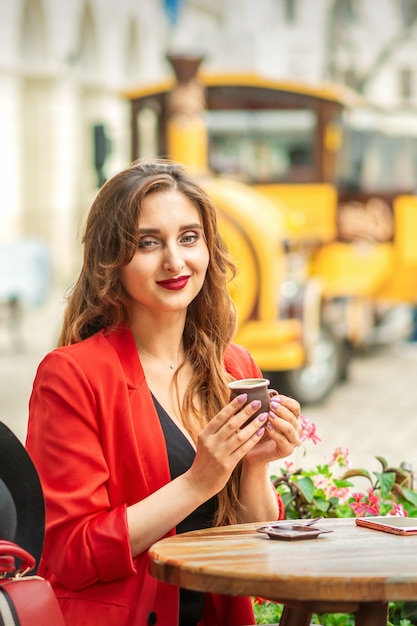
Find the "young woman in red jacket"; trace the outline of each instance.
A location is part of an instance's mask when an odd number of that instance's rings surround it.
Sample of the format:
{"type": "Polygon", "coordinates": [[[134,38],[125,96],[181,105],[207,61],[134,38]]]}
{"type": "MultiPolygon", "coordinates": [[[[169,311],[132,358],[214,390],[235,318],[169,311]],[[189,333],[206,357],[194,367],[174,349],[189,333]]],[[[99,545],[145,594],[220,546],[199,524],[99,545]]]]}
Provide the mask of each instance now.
{"type": "Polygon", "coordinates": [[[299,403],[282,395],[271,399],[270,410],[240,428],[259,406],[245,405],[245,394],[230,402],[227,383],[234,378],[258,377],[262,374],[245,349],[232,343],[235,321],[234,309],[226,285],[235,270],[217,229],[215,208],[200,186],[177,164],[166,161],[137,162],[108,181],[99,192],[88,216],[84,237],[84,265],[69,298],[58,348],[47,355],[38,368],[30,401],[27,447],[40,474],[46,502],[46,539],[39,572],[52,582],[68,626],[240,626],[254,622],[250,599],[191,592],[157,581],[147,572],[147,550],[155,541],[174,533],[214,525],[279,519],[283,513],[269,478],[268,462],[290,455],[299,442],[299,403]]]}

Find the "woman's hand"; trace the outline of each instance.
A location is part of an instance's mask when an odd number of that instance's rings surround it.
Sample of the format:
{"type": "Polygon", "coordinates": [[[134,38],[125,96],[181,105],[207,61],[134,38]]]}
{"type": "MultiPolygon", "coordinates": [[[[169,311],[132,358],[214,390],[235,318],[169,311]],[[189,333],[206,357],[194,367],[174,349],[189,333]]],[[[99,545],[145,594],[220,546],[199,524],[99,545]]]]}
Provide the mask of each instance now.
{"type": "Polygon", "coordinates": [[[275,393],[271,394],[270,409],[265,429],[265,434],[259,442],[257,446],[249,451],[245,458],[245,463],[252,464],[260,463],[265,464],[275,460],[289,456],[300,443],[301,426],[300,419],[301,410],[300,405],[297,401],[292,398],[275,393]]]}
{"type": "Polygon", "coordinates": [[[257,445],[264,434],[268,416],[267,412],[259,415],[242,429],[242,425],[259,409],[260,402],[256,401],[244,406],[247,399],[247,394],[241,394],[224,407],[202,430],[198,437],[196,454],[193,464],[188,472],[190,479],[201,488],[208,498],[217,493],[224,487],[237,464],[257,445]]]}
{"type": "Polygon", "coordinates": [[[277,495],[272,486],[269,469],[269,462],[290,455],[298,444],[301,431],[300,416],[300,406],[298,402],[291,398],[278,394],[275,390],[270,390],[270,408],[264,434],[256,446],[247,453],[243,461],[239,493],[239,498],[244,506],[241,522],[277,519],[279,514],[277,495]]]}
{"type": "MultiPolygon", "coordinates": [[[[127,516],[131,549],[134,556],[140,554],[180,522],[199,506],[220,491],[227,482],[233,470],[242,458],[257,444],[264,433],[268,413],[256,417],[246,428],[240,428],[260,407],[254,404],[243,407],[248,397],[244,395],[235,399],[223,408],[201,431],[198,437],[196,455],[190,469],[145,498],[127,508],[127,516]]],[[[258,472],[250,471],[252,478],[258,472]]]]}

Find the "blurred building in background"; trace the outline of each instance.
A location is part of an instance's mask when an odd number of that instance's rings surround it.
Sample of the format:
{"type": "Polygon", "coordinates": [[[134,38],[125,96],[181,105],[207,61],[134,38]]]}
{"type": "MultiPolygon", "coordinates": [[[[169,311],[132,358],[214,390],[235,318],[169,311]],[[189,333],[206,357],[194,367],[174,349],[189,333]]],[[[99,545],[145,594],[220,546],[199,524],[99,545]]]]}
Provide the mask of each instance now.
{"type": "Polygon", "coordinates": [[[55,279],[68,284],[73,280],[80,262],[80,229],[92,199],[103,181],[130,162],[130,109],[123,95],[126,91],[173,75],[165,56],[169,52],[197,53],[204,56],[203,67],[216,70],[253,71],[274,78],[302,79],[314,83],[326,81],[340,82],[357,89],[373,102],[403,114],[404,126],[411,129],[417,114],[417,78],[414,60],[417,52],[417,0],[256,0],[70,0],[0,0],[0,176],[2,196],[0,211],[0,244],[30,237],[44,242],[50,251],[55,279]]]}

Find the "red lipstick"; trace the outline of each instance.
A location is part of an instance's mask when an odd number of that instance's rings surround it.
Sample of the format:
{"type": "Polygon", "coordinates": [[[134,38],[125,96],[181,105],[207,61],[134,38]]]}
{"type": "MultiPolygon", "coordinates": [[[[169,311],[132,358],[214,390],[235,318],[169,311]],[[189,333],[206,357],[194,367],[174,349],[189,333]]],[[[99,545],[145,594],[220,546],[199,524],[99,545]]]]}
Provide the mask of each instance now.
{"type": "Polygon", "coordinates": [[[179,276],[181,277],[158,281],[157,280],[157,284],[166,289],[175,291],[183,289],[188,283],[189,276],[179,276]]]}

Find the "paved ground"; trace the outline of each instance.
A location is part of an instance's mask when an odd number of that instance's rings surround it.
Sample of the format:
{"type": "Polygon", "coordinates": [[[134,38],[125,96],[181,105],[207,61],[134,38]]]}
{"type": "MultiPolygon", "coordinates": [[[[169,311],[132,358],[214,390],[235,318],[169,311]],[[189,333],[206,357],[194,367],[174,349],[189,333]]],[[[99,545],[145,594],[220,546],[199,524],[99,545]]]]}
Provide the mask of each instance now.
{"type": "MultiPolygon", "coordinates": [[[[315,446],[309,443],[305,446],[305,457],[301,449],[292,456],[292,460],[304,467],[310,467],[330,459],[335,447],[349,448],[352,465],[364,467],[370,470],[379,469],[379,464],[373,459],[377,455],[383,455],[392,465],[408,460],[417,471],[417,345],[399,342],[389,347],[379,347],[367,355],[355,358],[352,363],[348,382],[337,388],[321,406],[304,407],[303,413],[315,423],[322,442],[315,446]]],[[[49,299],[45,306],[26,312],[23,323],[22,332],[23,346],[19,352],[14,349],[4,321],[0,321],[0,417],[23,441],[26,433],[27,405],[33,379],[39,362],[46,352],[53,348],[57,337],[64,308],[63,291],[58,289],[49,299]]]]}
{"type": "Polygon", "coordinates": [[[45,354],[55,346],[60,327],[60,323],[64,309],[63,290],[56,291],[49,298],[45,305],[24,311],[20,335],[22,345],[17,349],[13,340],[14,335],[10,332],[7,320],[0,318],[0,420],[10,427],[21,440],[25,438],[27,419],[27,407],[33,381],[38,364],[45,354]]]}
{"type": "Polygon", "coordinates": [[[325,402],[319,406],[303,408],[303,413],[315,424],[322,441],[315,445],[308,441],[304,450],[295,455],[295,460],[302,460],[301,466],[312,466],[330,459],[335,448],[339,446],[349,450],[352,466],[380,470],[380,464],[373,459],[377,455],[385,457],[391,465],[398,465],[403,461],[411,463],[415,471],[417,466],[417,344],[398,343],[391,346],[380,346],[365,356],[356,357],[352,360],[348,381],[335,389],[325,402]]]}

